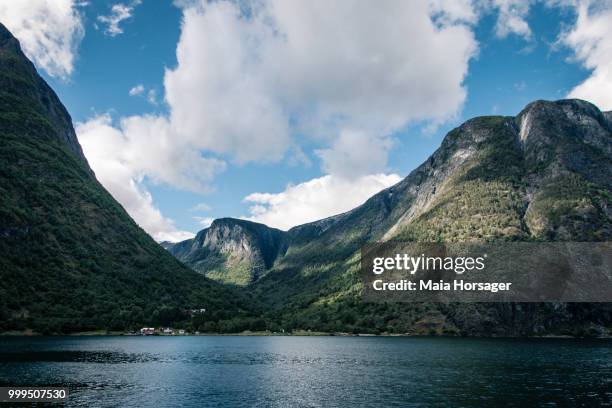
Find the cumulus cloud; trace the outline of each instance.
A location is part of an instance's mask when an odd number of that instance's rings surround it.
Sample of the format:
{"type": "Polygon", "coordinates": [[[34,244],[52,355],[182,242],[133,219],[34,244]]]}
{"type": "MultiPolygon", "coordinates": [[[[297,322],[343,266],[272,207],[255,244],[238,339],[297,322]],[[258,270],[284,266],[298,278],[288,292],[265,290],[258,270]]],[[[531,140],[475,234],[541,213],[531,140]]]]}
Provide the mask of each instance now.
{"type": "MultiPolygon", "coordinates": [[[[185,190],[203,193],[211,191],[210,183],[215,175],[225,170],[225,161],[211,157],[206,157],[197,149],[182,140],[176,138],[170,125],[165,117],[152,115],[124,117],[114,126],[109,115],[101,115],[77,126],[79,141],[84,137],[83,130],[87,130],[91,133],[85,142],[90,149],[84,148],[87,158],[89,153],[99,155],[101,162],[105,155],[110,162],[119,161],[130,168],[132,174],[140,180],[146,177],[156,183],[163,183],[185,190]],[[104,155],[97,152],[97,143],[103,148],[104,155]],[[114,149],[104,149],[105,144],[114,144],[114,149]],[[118,133],[122,137],[115,137],[118,133]]],[[[102,174],[106,168],[99,171],[96,164],[91,164],[96,174],[102,174]]]]}
{"type": "Polygon", "coordinates": [[[123,28],[119,25],[126,20],[132,17],[135,7],[141,4],[141,0],[134,0],[128,3],[118,3],[111,6],[109,15],[98,15],[96,20],[105,25],[104,32],[107,35],[113,37],[123,33],[123,28]]]}
{"type": "MultiPolygon", "coordinates": [[[[377,4],[359,1],[309,2],[271,0],[251,3],[248,12],[233,2],[189,2],[185,9],[181,37],[177,50],[178,66],[166,72],[165,82],[166,98],[171,108],[171,123],[183,137],[196,139],[201,148],[233,156],[237,161],[276,160],[282,157],[295,134],[306,135],[323,144],[331,143],[345,131],[356,130],[378,140],[412,121],[423,120],[443,121],[456,114],[464,102],[466,93],[462,83],[467,71],[468,62],[478,49],[473,34],[464,21],[472,19],[469,7],[444,9],[443,2],[417,2],[389,1],[377,4]]],[[[346,166],[361,165],[344,160],[346,166]]]]}
{"type": "MultiPolygon", "coordinates": [[[[345,210],[387,184],[390,176],[371,175],[385,170],[393,133],[413,121],[441,122],[457,115],[467,95],[463,84],[469,61],[478,50],[470,24],[475,21],[474,10],[468,0],[460,3],[444,0],[409,2],[394,0],[378,3],[350,0],[331,2],[319,0],[310,2],[277,0],[243,3],[227,1],[212,2],[191,0],[178,3],[184,8],[175,68],[165,70],[164,94],[169,114],[136,116],[123,119],[114,127],[95,118],[88,122],[90,128],[101,127],[103,131],[92,132],[91,151],[95,149],[95,138],[103,138],[108,131],[118,132],[120,148],[107,151],[109,163],[118,160],[130,169],[130,178],[142,188],[141,179],[146,179],[194,191],[206,190],[212,177],[223,169],[224,162],[277,161],[293,152],[289,160],[308,162],[301,147],[315,145],[327,178],[316,179],[303,186],[324,185],[354,191],[349,196],[360,198],[349,202],[331,191],[331,187],[319,191],[319,201],[307,200],[297,207],[306,215],[296,218],[297,222],[345,210]],[[203,154],[224,159],[203,158],[203,154]]],[[[257,217],[271,217],[278,207],[271,201],[258,203],[270,211],[257,213],[257,217]]],[[[92,163],[94,170],[105,180],[105,166],[92,163]]],[[[293,186],[288,191],[300,191],[306,187],[293,186]]]]}
{"type": "Polygon", "coordinates": [[[247,196],[244,201],[252,204],[249,210],[251,215],[242,218],[266,224],[270,226],[286,230],[294,226],[320,219],[347,211],[365,202],[369,197],[383,189],[399,182],[402,178],[396,174],[375,174],[362,176],[356,179],[350,179],[333,175],[328,175],[295,185],[290,185],[282,192],[273,194],[269,193],[254,193],[247,196]]]}
{"type": "Polygon", "coordinates": [[[45,70],[49,75],[65,79],[73,73],[77,49],[84,35],[84,30],[81,16],[77,8],[77,2],[73,0],[56,0],[52,2],[45,0],[34,0],[22,1],[0,0],[0,20],[19,40],[24,53],[39,67],[45,70]]]}
{"type": "Polygon", "coordinates": [[[526,20],[529,13],[530,6],[532,2],[531,0],[493,0],[493,4],[498,12],[498,16],[495,29],[497,37],[504,38],[511,34],[512,34],[522,37],[527,40],[532,39],[532,32],[526,20]]]}
{"type": "Polygon", "coordinates": [[[222,154],[228,154],[241,162],[253,160],[279,160],[289,144],[287,120],[282,107],[262,82],[259,71],[255,69],[257,48],[262,36],[268,34],[268,29],[264,24],[243,17],[237,4],[226,2],[218,2],[206,6],[204,10],[194,6],[184,10],[182,30],[177,50],[178,67],[165,73],[165,86],[166,98],[171,108],[171,122],[178,135],[205,149],[222,154]]]}
{"type": "Polygon", "coordinates": [[[580,98],[595,103],[601,110],[612,110],[612,1],[592,2],[584,1],[577,4],[577,17],[575,25],[561,35],[560,42],[569,47],[574,51],[575,58],[592,71],[591,75],[583,82],[571,90],[568,96],[574,98],[580,98]]]}
{"type": "Polygon", "coordinates": [[[322,168],[325,173],[337,175],[347,178],[354,178],[369,174],[373,174],[384,171],[388,160],[388,154],[394,142],[388,137],[377,137],[365,132],[345,129],[340,132],[339,137],[334,141],[329,148],[316,150],[317,155],[322,159],[322,168]]]}
{"type": "Polygon", "coordinates": [[[143,183],[145,176],[157,180],[163,180],[171,185],[181,168],[171,167],[167,161],[173,157],[180,162],[187,161],[186,166],[195,165],[199,177],[211,178],[221,164],[198,157],[190,157],[190,154],[184,154],[167,140],[157,140],[156,150],[148,149],[147,155],[141,155],[142,146],[148,143],[147,136],[151,131],[148,126],[165,127],[163,120],[158,121],[137,117],[123,119],[119,126],[113,126],[109,115],[100,115],[86,122],[77,124],[76,130],[85,154],[100,181],[107,189],[124,207],[137,223],[158,241],[179,241],[194,236],[191,232],[178,230],[170,219],[165,218],[154,205],[151,195],[143,183]],[[160,166],[155,163],[158,159],[162,161],[160,166]]]}

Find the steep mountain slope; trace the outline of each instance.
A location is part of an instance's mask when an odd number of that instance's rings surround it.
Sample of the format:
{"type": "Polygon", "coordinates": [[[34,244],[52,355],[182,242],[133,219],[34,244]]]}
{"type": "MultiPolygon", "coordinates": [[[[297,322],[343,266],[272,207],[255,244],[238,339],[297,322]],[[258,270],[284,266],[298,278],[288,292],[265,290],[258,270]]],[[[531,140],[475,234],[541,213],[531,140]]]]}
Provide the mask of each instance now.
{"type": "Polygon", "coordinates": [[[214,221],[210,227],[199,232],[195,238],[175,244],[168,244],[164,245],[167,250],[177,258],[208,277],[226,283],[241,285],[246,285],[260,278],[265,272],[271,268],[276,258],[283,250],[283,243],[284,235],[282,231],[257,223],[229,218],[222,218],[214,221]]]}
{"type": "MultiPolygon", "coordinates": [[[[362,330],[370,329],[427,332],[431,330],[476,334],[518,335],[550,332],[570,334],[581,333],[595,327],[611,328],[610,305],[509,304],[415,305],[364,305],[359,300],[358,249],[361,242],[390,239],[442,242],[520,240],[544,240],[606,241],[612,237],[612,154],[612,126],[603,114],[592,105],[583,101],[567,100],[555,102],[538,101],[529,105],[516,117],[486,117],[473,119],[449,133],[439,149],[423,164],[397,185],[381,192],[353,211],[326,221],[325,228],[308,237],[302,245],[289,245],[286,255],[254,289],[263,298],[276,305],[286,302],[289,293],[290,307],[283,305],[281,321],[299,325],[317,320],[319,327],[329,325],[329,316],[337,317],[332,325],[347,326],[362,330]],[[318,272],[305,274],[305,267],[295,269],[295,265],[312,264],[314,260],[318,272]],[[338,256],[327,258],[320,254],[323,247],[333,247],[338,256]],[[309,289],[294,292],[297,287],[309,289]]],[[[313,229],[313,225],[298,227],[289,233],[300,236],[303,231],[313,229]]]]}
{"type": "Polygon", "coordinates": [[[612,239],[612,124],[610,112],[603,113],[590,103],[578,100],[562,100],[557,102],[537,101],[530,104],[516,117],[491,116],[472,119],[450,132],[433,155],[401,182],[380,192],[352,211],[291,229],[285,236],[285,253],[249,290],[270,306],[269,318],[282,326],[326,330],[443,332],[473,334],[519,335],[541,333],[581,333],[594,328],[612,328],[612,309],[607,305],[539,304],[478,304],[444,305],[440,304],[368,305],[360,301],[361,284],[358,277],[360,245],[369,241],[402,240],[429,242],[498,241],[513,240],[546,241],[604,241],[612,239]]]}
{"type": "Polygon", "coordinates": [[[38,75],[34,67],[21,52],[18,41],[0,24],[0,331],[31,329],[42,332],[67,332],[98,329],[126,329],[145,324],[168,324],[185,318],[183,309],[193,307],[210,309],[210,319],[219,320],[242,315],[236,294],[186,268],[155,243],[127,214],[96,180],[82,152],[71,124],[71,119],[53,91],[38,75]]]}

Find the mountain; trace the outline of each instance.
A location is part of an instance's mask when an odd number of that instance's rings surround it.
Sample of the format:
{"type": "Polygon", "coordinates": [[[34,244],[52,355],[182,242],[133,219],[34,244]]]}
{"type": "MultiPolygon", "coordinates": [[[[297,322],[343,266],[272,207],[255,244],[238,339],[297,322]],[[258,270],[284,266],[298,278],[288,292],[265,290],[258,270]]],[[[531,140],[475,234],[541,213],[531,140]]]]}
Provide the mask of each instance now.
{"type": "Polygon", "coordinates": [[[179,260],[189,265],[195,270],[210,278],[223,282],[242,286],[252,283],[265,274],[272,266],[275,260],[283,251],[284,232],[277,229],[270,228],[265,225],[248,221],[228,218],[214,220],[210,227],[199,232],[196,237],[176,244],[164,243],[164,247],[179,260]]]}
{"type": "Polygon", "coordinates": [[[359,277],[360,246],[367,242],[397,240],[428,242],[501,241],[610,241],[612,237],[612,112],[602,112],[588,102],[577,100],[535,101],[514,117],[493,116],[474,118],[450,132],[433,155],[398,184],[384,190],[349,212],[293,228],[285,232],[247,221],[227,218],[217,220],[192,240],[160,246],[151,239],[97,181],[82,152],[66,109],[21,51],[17,40],[0,24],[0,331],[29,330],[44,333],[63,333],[102,329],[128,330],[144,325],[174,325],[202,331],[233,332],[249,329],[337,331],[508,336],[559,334],[582,335],[612,335],[612,308],[611,304],[533,303],[455,303],[370,304],[361,301],[362,284],[359,277]],[[189,313],[189,309],[206,309],[206,313],[189,313]],[[185,267],[172,254],[196,270],[185,267]]]}
{"type": "Polygon", "coordinates": [[[267,305],[269,319],[283,328],[293,327],[327,331],[446,333],[489,335],[576,334],[608,332],[612,326],[612,308],[606,304],[365,304],[359,299],[362,288],[359,276],[359,248],[368,241],[404,240],[425,242],[506,241],[609,241],[612,237],[612,112],[602,112],[592,104],[579,100],[537,101],[528,105],[515,117],[491,116],[474,118],[448,133],[437,151],[399,183],[376,194],[360,206],[346,213],[293,228],[284,234],[283,248],[272,267],[247,287],[248,291],[267,305]]]}
{"type": "Polygon", "coordinates": [[[207,308],[206,319],[214,323],[214,327],[232,330],[231,320],[247,316],[241,298],[233,291],[205,278],[182,265],[148,236],[97,181],[84,156],[73,129],[70,116],[53,91],[37,73],[35,68],[22,53],[18,42],[4,26],[0,25],[0,332],[29,329],[45,333],[69,332],[102,329],[132,329],[147,324],[167,324],[190,320],[184,310],[190,308],[207,308]]]}

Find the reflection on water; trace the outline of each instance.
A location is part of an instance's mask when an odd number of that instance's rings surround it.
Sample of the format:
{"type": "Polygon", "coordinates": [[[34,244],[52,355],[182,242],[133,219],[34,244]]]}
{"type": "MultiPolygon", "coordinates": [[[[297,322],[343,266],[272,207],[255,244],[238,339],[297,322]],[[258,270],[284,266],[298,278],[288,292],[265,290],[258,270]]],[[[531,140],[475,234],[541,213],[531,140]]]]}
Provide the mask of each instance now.
{"type": "Polygon", "coordinates": [[[132,353],[105,351],[81,351],[67,350],[43,351],[33,350],[31,351],[0,352],[0,362],[5,363],[14,362],[12,363],[41,362],[73,362],[114,364],[155,361],[156,356],[145,353],[132,353]]]}
{"type": "Polygon", "coordinates": [[[70,388],[69,406],[228,406],[307,406],[311,407],[380,406],[474,406],[489,407],[503,402],[504,406],[563,405],[612,405],[612,342],[600,340],[538,339],[529,340],[485,339],[312,337],[62,337],[58,338],[0,338],[0,386],[24,386],[29,385],[66,386],[70,388]]]}

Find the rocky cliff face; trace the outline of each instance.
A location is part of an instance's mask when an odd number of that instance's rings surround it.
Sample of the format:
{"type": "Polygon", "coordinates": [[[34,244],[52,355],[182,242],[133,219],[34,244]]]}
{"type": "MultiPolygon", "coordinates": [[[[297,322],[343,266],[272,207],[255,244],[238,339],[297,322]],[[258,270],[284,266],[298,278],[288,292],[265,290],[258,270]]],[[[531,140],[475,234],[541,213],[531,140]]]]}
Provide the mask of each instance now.
{"type": "Polygon", "coordinates": [[[608,191],[611,187],[611,132],[609,123],[598,109],[585,101],[566,100],[555,102],[538,101],[529,105],[515,118],[478,118],[470,121],[451,132],[438,152],[420,169],[428,175],[423,183],[408,183],[407,189],[419,189],[410,208],[386,234],[384,238],[396,237],[435,240],[470,240],[521,239],[562,240],[607,240],[611,235],[608,191]]]}
{"type": "Polygon", "coordinates": [[[176,257],[196,270],[209,277],[225,283],[240,285],[246,285],[258,279],[273,266],[275,260],[284,251],[284,233],[278,229],[270,228],[265,225],[248,221],[229,218],[216,219],[209,228],[199,232],[195,238],[171,245],[165,245],[166,249],[176,257]]]}
{"type": "Polygon", "coordinates": [[[612,239],[612,129],[610,112],[600,112],[593,104],[578,100],[562,100],[554,102],[537,101],[530,104],[515,117],[490,116],[472,119],[448,133],[437,152],[399,183],[375,195],[362,205],[346,213],[293,228],[287,232],[284,240],[286,248],[268,273],[262,275],[248,289],[270,305],[273,316],[286,324],[315,329],[329,329],[366,331],[377,330],[474,334],[523,335],[566,332],[574,330],[608,330],[612,319],[608,305],[524,305],[366,305],[359,302],[361,286],[358,275],[360,245],[368,241],[403,240],[431,242],[500,241],[510,240],[549,241],[606,241],[612,239]]]}

